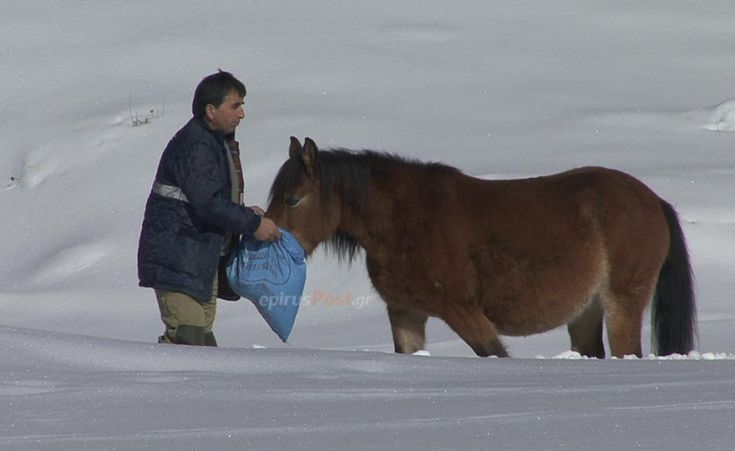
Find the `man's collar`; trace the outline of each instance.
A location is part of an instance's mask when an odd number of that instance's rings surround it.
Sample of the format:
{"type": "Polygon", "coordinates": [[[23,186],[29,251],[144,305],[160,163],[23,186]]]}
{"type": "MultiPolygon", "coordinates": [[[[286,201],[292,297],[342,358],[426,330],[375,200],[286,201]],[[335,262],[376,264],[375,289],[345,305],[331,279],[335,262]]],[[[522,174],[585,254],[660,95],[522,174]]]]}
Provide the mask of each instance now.
{"type": "Polygon", "coordinates": [[[194,121],[203,128],[215,136],[218,140],[223,141],[225,140],[225,135],[223,131],[219,130],[215,130],[210,127],[205,121],[197,117],[193,117],[192,120],[194,121]]]}

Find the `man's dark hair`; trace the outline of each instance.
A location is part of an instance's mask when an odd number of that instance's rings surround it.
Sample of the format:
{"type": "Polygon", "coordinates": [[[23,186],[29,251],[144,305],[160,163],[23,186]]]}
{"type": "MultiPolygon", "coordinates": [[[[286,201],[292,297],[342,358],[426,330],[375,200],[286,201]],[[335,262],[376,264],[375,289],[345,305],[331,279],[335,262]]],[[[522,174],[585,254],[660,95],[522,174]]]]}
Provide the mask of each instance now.
{"type": "Polygon", "coordinates": [[[206,106],[210,104],[216,107],[220,106],[228,94],[233,91],[237,92],[241,97],[245,97],[246,93],[245,85],[230,73],[225,71],[219,70],[219,71],[206,77],[200,82],[196,88],[192,105],[192,112],[194,116],[200,119],[206,117],[206,106]]]}

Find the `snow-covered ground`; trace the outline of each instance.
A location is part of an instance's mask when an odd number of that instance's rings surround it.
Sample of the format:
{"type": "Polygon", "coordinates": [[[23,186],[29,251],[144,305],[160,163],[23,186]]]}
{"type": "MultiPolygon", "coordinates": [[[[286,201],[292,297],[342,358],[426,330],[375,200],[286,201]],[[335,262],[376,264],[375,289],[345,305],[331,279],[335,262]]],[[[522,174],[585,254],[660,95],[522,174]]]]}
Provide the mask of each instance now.
{"type": "Polygon", "coordinates": [[[221,2],[172,1],[142,2],[25,1],[5,4],[0,19],[0,201],[2,207],[0,269],[0,450],[348,449],[733,449],[735,416],[735,284],[730,269],[735,253],[735,82],[735,12],[730,1],[686,2],[521,1],[221,2]],[[478,177],[499,178],[539,175],[584,165],[603,165],[625,170],[640,178],[678,208],[692,253],[699,307],[699,351],[686,359],[574,360],[563,328],[536,337],[505,339],[514,360],[480,359],[438,319],[428,324],[429,357],[395,355],[383,304],[371,288],[361,261],[349,268],[320,253],[310,260],[306,292],[313,300],[301,309],[289,345],[282,345],[248,302],[220,303],[216,330],[221,349],[194,349],[153,344],[161,328],[152,291],[137,287],[135,253],[144,204],[163,146],[188,118],[194,85],[219,67],[233,72],[248,85],[247,118],[239,130],[249,203],[265,205],[271,180],[287,153],[289,136],[312,137],[319,145],[386,150],[421,159],[443,161],[478,177]]]}

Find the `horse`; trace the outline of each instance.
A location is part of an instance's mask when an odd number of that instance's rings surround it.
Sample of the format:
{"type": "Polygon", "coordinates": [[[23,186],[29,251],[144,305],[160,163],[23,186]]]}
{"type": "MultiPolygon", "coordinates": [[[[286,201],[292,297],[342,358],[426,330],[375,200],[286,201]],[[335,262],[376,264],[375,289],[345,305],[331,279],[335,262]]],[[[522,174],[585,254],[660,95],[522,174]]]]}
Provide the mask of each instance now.
{"type": "Polygon", "coordinates": [[[302,144],[292,136],[288,158],[279,169],[271,187],[266,215],[297,237],[309,256],[322,242],[342,259],[352,260],[363,251],[371,283],[386,304],[396,353],[413,353],[426,348],[425,326],[429,316],[441,318],[480,356],[509,356],[499,336],[529,336],[567,325],[572,350],[589,357],[604,358],[603,323],[612,357],[642,356],[641,331],[644,313],[651,304],[652,349],[657,355],[686,354],[693,349],[696,332],[696,311],[692,273],[684,235],[675,209],[635,177],[619,171],[600,167],[584,167],[553,175],[517,180],[484,180],[470,176],[446,164],[421,162],[382,152],[335,149],[320,151],[309,137],[302,144]]]}

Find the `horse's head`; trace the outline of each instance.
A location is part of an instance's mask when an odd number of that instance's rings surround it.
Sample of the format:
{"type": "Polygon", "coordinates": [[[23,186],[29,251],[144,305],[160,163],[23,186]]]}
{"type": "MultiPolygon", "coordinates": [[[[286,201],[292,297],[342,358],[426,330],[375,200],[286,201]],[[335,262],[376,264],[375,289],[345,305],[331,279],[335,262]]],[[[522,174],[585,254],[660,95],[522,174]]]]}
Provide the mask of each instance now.
{"type": "Polygon", "coordinates": [[[289,158],[279,169],[270,191],[270,198],[266,216],[272,219],[277,225],[290,231],[300,242],[308,255],[320,243],[332,237],[338,228],[340,220],[340,200],[338,196],[327,195],[334,188],[322,185],[320,174],[319,151],[315,143],[310,138],[306,138],[303,147],[296,137],[292,137],[289,152],[289,158]]]}

